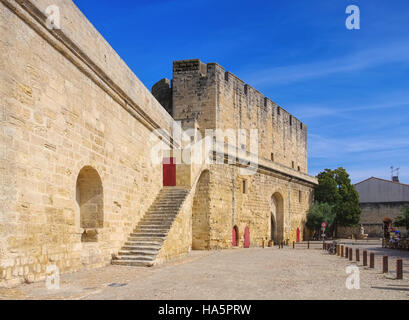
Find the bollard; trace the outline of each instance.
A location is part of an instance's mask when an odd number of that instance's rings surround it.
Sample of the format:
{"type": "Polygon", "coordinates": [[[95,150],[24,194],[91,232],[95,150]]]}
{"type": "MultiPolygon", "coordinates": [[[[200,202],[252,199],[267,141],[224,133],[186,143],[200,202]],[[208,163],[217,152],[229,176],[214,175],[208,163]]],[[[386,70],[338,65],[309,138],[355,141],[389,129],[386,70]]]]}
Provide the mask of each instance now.
{"type": "Polygon", "coordinates": [[[341,245],[341,251],[340,256],[343,257],[344,257],[344,245],[341,245]]]}
{"type": "Polygon", "coordinates": [[[352,261],[353,257],[352,250],[352,248],[349,248],[349,254],[348,252],[349,261],[352,261]]]}
{"type": "Polygon", "coordinates": [[[383,260],[382,271],[384,273],[388,273],[388,256],[383,256],[383,260]]]}
{"type": "Polygon", "coordinates": [[[349,249],[347,246],[345,249],[345,258],[348,258],[349,249]]]}
{"type": "Polygon", "coordinates": [[[375,254],[371,252],[370,255],[370,268],[374,268],[375,254]]]}
{"type": "Polygon", "coordinates": [[[403,279],[403,272],[402,268],[403,264],[402,263],[402,259],[397,259],[396,262],[396,279],[403,279]]]}
{"type": "Polygon", "coordinates": [[[308,240],[307,245],[307,249],[311,248],[310,247],[310,242],[308,240]]]}
{"type": "Polygon", "coordinates": [[[295,249],[295,242],[293,240],[293,249],[295,249]]]}
{"type": "Polygon", "coordinates": [[[363,252],[363,266],[367,266],[367,252],[365,249],[363,252]]]}
{"type": "Polygon", "coordinates": [[[360,257],[359,248],[357,248],[356,251],[356,261],[359,262],[360,261],[360,257]]]}

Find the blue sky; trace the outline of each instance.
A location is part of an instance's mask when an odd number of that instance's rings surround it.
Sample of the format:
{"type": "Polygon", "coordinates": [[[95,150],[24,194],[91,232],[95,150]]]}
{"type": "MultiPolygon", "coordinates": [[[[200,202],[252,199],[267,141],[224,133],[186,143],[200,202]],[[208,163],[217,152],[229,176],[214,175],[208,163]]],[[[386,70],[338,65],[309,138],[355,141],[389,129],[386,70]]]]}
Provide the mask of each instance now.
{"type": "Polygon", "coordinates": [[[314,175],[326,168],[346,167],[354,183],[372,176],[390,179],[390,166],[400,167],[400,180],[409,184],[409,0],[320,1],[312,0],[242,1],[186,0],[178,1],[152,0],[148,1],[120,0],[74,0],[75,3],[148,88],[163,77],[171,78],[172,60],[199,58],[204,62],[216,62],[238,76],[307,124],[309,132],[309,172],[314,175]],[[345,27],[346,7],[352,4],[360,7],[361,30],[349,30],[345,27]]]}

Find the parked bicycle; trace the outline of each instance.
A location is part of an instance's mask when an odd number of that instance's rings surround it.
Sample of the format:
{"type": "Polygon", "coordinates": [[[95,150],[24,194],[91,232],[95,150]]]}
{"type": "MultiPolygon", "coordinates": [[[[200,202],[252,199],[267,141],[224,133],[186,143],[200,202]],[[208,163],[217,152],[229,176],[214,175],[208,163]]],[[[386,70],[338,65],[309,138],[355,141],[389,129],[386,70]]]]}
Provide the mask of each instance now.
{"type": "Polygon", "coordinates": [[[333,254],[332,255],[336,254],[336,252],[337,242],[335,241],[334,240],[327,250],[329,254],[333,254]]]}

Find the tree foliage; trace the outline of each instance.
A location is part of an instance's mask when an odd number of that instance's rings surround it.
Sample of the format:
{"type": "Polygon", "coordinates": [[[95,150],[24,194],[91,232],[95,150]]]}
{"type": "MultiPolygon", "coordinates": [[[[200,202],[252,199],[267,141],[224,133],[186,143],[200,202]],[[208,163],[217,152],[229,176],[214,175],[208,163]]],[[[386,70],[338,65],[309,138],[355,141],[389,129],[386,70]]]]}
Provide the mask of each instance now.
{"type": "Polygon", "coordinates": [[[335,216],[333,226],[354,226],[359,223],[361,211],[359,205],[359,195],[352,184],[348,174],[344,168],[340,167],[334,170],[326,169],[317,175],[319,185],[315,188],[314,197],[315,201],[319,203],[326,203],[333,207],[333,211],[335,216]]]}
{"type": "Polygon", "coordinates": [[[394,225],[398,227],[405,227],[409,232],[409,207],[406,207],[402,209],[401,214],[397,217],[396,218],[394,222],[394,225]]]}
{"type": "Polygon", "coordinates": [[[335,213],[332,206],[327,203],[315,203],[309,210],[307,213],[307,219],[306,226],[311,230],[319,231],[321,227],[322,222],[327,222],[327,228],[332,228],[334,221],[335,217],[335,213]]]}

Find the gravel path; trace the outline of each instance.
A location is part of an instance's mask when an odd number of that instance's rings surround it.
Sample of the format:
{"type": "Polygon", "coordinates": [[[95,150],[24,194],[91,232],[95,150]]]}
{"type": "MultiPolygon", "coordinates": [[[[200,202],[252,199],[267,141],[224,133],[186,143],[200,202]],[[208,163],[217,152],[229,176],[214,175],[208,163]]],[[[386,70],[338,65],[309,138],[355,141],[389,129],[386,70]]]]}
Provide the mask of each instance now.
{"type": "MultiPolygon", "coordinates": [[[[381,274],[380,255],[374,270],[362,266],[362,257],[359,265],[360,275],[360,289],[347,289],[345,283],[347,278],[346,267],[352,263],[346,259],[331,255],[319,249],[320,245],[312,245],[308,251],[305,246],[298,246],[295,250],[290,246],[283,249],[267,248],[236,249],[219,251],[194,251],[187,256],[159,266],[148,268],[114,266],[62,275],[59,290],[47,290],[43,282],[27,285],[21,285],[12,289],[0,289],[0,299],[125,299],[273,299],[409,299],[409,273],[405,272],[403,280],[394,280],[394,274],[381,274]]],[[[403,267],[409,270],[409,253],[403,267]]],[[[372,245],[371,249],[378,249],[372,245]]]]}

